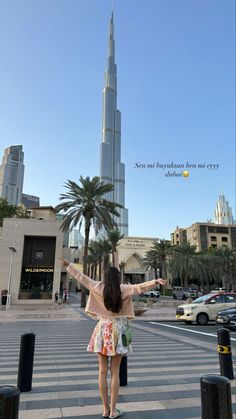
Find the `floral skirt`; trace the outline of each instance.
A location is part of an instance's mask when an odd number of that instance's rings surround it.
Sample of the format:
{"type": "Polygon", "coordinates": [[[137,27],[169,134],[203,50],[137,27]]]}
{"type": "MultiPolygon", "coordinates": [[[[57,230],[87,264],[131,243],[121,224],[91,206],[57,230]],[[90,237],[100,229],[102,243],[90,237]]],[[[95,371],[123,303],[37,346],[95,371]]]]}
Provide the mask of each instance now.
{"type": "Polygon", "coordinates": [[[122,342],[122,333],[128,321],[126,318],[116,318],[112,319],[106,318],[101,318],[95,327],[86,351],[100,353],[107,356],[114,356],[119,354],[126,355],[131,351],[131,346],[125,347],[122,342]]]}

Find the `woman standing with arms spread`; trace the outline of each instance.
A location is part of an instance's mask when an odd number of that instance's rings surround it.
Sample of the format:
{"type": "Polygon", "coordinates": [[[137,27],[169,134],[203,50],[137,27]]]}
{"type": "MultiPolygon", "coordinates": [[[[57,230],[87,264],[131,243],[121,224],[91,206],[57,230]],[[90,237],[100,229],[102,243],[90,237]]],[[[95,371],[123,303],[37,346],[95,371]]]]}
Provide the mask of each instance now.
{"type": "Polygon", "coordinates": [[[60,257],[62,264],[72,276],[88,289],[90,292],[85,311],[89,315],[99,320],[94,330],[87,348],[88,351],[98,353],[99,371],[99,390],[103,405],[103,417],[113,419],[120,417],[124,413],[116,407],[119,389],[119,372],[122,355],[127,355],[129,347],[123,345],[122,336],[123,331],[129,320],[134,318],[134,311],[132,301],[132,296],[140,294],[153,288],[158,284],[165,285],[167,281],[160,278],[150,281],[132,285],[120,284],[120,273],[116,267],[110,267],[104,272],[104,281],[96,281],[88,277],[77,269],[75,265],[60,257]],[[109,406],[107,377],[108,369],[108,360],[110,356],[110,363],[111,379],[110,388],[110,404],[109,406]]]}

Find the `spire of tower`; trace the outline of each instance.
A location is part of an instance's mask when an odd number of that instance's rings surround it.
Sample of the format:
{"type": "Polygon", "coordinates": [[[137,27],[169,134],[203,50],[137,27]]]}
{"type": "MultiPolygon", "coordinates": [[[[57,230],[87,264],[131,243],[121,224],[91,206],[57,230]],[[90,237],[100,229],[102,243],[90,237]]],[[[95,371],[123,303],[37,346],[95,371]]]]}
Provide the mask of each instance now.
{"type": "Polygon", "coordinates": [[[108,57],[113,57],[113,59],[115,55],[115,51],[114,34],[114,20],[113,11],[112,9],[110,22],[109,37],[108,55],[108,57]]]}
{"type": "Polygon", "coordinates": [[[113,18],[114,8],[114,0],[111,0],[111,8],[112,16],[113,18]]]}

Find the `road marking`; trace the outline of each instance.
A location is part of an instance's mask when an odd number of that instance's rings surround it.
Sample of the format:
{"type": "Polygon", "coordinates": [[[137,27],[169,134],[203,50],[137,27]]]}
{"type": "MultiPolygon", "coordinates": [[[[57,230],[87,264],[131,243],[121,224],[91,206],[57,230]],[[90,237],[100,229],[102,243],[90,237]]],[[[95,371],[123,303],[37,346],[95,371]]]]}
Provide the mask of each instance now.
{"type": "MultiPolygon", "coordinates": [[[[190,329],[186,329],[181,327],[170,325],[165,324],[157,322],[150,322],[148,323],[160,325],[162,326],[180,330],[189,332],[199,334],[208,336],[217,337],[217,335],[209,333],[197,331],[190,329]]],[[[236,341],[236,338],[232,338],[231,336],[231,340],[236,341]]]]}

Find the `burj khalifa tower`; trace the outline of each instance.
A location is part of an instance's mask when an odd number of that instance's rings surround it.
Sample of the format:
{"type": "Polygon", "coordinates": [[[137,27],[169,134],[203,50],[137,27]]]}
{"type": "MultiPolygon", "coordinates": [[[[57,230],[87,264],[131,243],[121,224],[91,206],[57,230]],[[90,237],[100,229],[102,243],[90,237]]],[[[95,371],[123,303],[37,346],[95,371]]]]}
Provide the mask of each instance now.
{"type": "Polygon", "coordinates": [[[117,107],[117,70],[115,62],[115,52],[114,29],[113,13],[111,14],[110,24],[108,50],[108,63],[105,72],[105,85],[103,91],[103,102],[102,125],[102,142],[100,150],[100,177],[104,182],[113,184],[114,188],[113,192],[107,194],[106,198],[107,200],[121,204],[124,208],[118,208],[118,211],[121,217],[115,217],[115,221],[120,232],[126,236],[128,235],[128,209],[125,208],[125,165],[121,161],[121,114],[117,107]]]}

